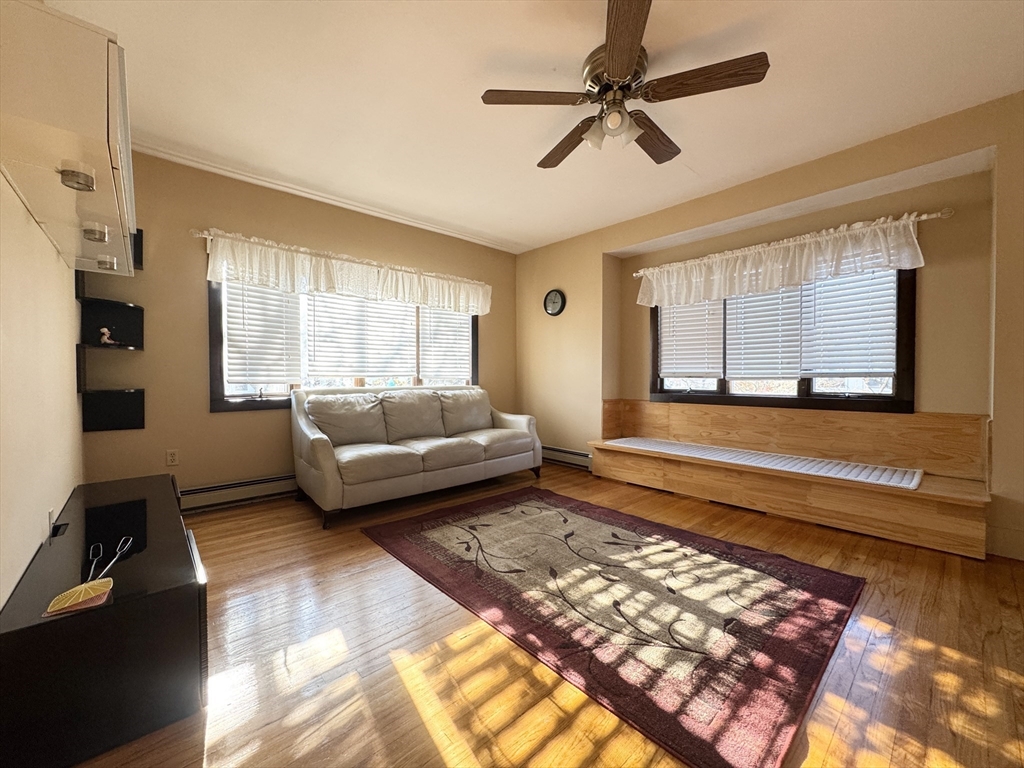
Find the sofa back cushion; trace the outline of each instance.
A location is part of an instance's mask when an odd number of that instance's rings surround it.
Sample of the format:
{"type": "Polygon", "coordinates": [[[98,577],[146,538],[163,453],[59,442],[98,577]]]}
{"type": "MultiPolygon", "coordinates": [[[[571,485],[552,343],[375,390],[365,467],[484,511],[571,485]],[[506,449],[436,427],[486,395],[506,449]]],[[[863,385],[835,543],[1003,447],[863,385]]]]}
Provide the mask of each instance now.
{"type": "Polygon", "coordinates": [[[487,391],[480,389],[472,390],[456,390],[439,392],[446,437],[478,429],[488,429],[493,427],[489,397],[487,391]]]}
{"type": "Polygon", "coordinates": [[[334,446],[346,445],[358,443],[387,443],[387,436],[384,415],[380,399],[376,394],[362,394],[330,395],[311,395],[307,397],[305,406],[307,413],[320,430],[328,437],[334,446]]]}
{"type": "Polygon", "coordinates": [[[436,391],[428,390],[398,390],[385,392],[380,394],[387,434],[387,440],[391,443],[410,438],[433,436],[445,437],[440,400],[436,391]]]}

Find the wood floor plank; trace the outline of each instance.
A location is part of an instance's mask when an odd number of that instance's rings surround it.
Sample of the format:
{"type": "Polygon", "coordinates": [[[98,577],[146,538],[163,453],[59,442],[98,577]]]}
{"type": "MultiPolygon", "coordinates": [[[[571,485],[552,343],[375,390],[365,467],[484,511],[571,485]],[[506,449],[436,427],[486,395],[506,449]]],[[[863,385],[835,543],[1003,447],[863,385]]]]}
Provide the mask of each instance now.
{"type": "Polygon", "coordinates": [[[964,562],[961,567],[962,602],[959,620],[959,631],[956,651],[961,655],[961,688],[958,698],[958,707],[950,726],[962,738],[956,739],[954,759],[962,765],[990,766],[986,738],[990,708],[986,702],[985,681],[986,636],[987,632],[984,569],[964,562]]]}
{"type": "MultiPolygon", "coordinates": [[[[842,716],[845,703],[857,678],[860,665],[871,640],[876,622],[863,614],[868,601],[863,595],[854,609],[847,627],[825,672],[803,723],[794,738],[794,743],[784,764],[787,768],[823,765],[833,736],[842,716]]],[[[853,575],[865,576],[851,565],[860,562],[861,568],[868,552],[882,541],[868,537],[856,537],[856,541],[849,544],[840,551],[845,558],[844,563],[824,556],[815,564],[826,567],[820,560],[830,560],[835,570],[853,575]]],[[[844,532],[836,532],[844,538],[851,535],[844,532]]]]}
{"type": "Polygon", "coordinates": [[[910,748],[914,740],[913,734],[898,732],[896,725],[901,707],[910,691],[926,686],[930,688],[930,679],[924,678],[916,686],[912,671],[919,665],[918,654],[922,660],[928,658],[917,638],[918,626],[924,615],[922,609],[923,595],[934,588],[935,578],[929,579],[922,564],[928,561],[927,554],[918,548],[899,545],[899,566],[897,570],[898,606],[891,623],[894,628],[893,641],[885,660],[885,666],[872,700],[865,741],[858,751],[857,764],[869,766],[889,757],[894,765],[919,763],[923,754],[912,758],[907,755],[896,755],[898,737],[902,739],[904,746],[910,748]]]}
{"type": "Polygon", "coordinates": [[[1024,563],[998,558],[981,562],[599,478],[579,469],[546,464],[539,482],[527,473],[354,510],[336,517],[329,531],[320,530],[320,515],[312,503],[278,499],[188,516],[209,574],[210,700],[205,711],[88,762],[91,768],[131,765],[218,768],[241,766],[361,766],[464,768],[491,766],[680,768],[682,764],[387,554],[360,532],[361,528],[532,485],[664,523],[865,578],[868,582],[787,756],[785,766],[951,767],[1017,766],[1024,757],[1024,563]]]}

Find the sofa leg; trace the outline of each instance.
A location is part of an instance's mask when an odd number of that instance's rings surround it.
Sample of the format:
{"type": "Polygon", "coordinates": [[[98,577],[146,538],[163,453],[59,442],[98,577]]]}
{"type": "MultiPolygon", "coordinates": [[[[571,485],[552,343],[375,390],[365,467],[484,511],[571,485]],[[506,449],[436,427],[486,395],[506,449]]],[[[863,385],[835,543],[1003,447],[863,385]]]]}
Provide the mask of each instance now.
{"type": "Polygon", "coordinates": [[[297,488],[295,496],[295,501],[299,502],[303,502],[309,499],[308,495],[300,488],[297,488]]]}
{"type": "Polygon", "coordinates": [[[331,526],[330,524],[329,517],[330,514],[333,514],[333,512],[329,512],[325,510],[322,510],[323,520],[322,530],[329,530],[331,526]]]}
{"type": "Polygon", "coordinates": [[[531,470],[537,479],[539,479],[541,475],[541,468],[542,467],[539,466],[531,468],[531,470]]]}

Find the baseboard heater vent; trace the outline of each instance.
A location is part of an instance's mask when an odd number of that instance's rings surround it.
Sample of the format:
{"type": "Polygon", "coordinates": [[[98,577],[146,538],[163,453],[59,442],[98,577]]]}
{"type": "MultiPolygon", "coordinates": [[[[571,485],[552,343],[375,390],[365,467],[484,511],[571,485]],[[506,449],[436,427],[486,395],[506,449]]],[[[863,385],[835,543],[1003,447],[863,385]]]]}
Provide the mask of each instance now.
{"type": "Polygon", "coordinates": [[[546,446],[542,446],[542,456],[544,460],[559,463],[582,467],[590,470],[591,457],[589,453],[561,448],[546,446]]]}
{"type": "Polygon", "coordinates": [[[293,493],[297,488],[295,475],[280,476],[228,483],[210,486],[185,489],[181,490],[181,506],[183,512],[195,512],[211,508],[268,497],[293,493]]]}

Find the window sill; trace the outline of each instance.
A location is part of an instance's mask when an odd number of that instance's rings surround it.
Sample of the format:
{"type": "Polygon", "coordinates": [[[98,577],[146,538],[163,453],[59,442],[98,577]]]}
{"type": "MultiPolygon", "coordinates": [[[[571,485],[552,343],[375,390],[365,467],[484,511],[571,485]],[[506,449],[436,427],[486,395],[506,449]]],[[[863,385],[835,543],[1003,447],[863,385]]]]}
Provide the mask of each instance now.
{"type": "Polygon", "coordinates": [[[279,397],[210,399],[210,413],[246,411],[289,409],[291,404],[291,396],[283,396],[279,397]]]}
{"type": "Polygon", "coordinates": [[[880,412],[889,413],[914,413],[914,400],[903,400],[892,397],[862,396],[849,397],[820,395],[804,396],[766,396],[711,393],[650,392],[650,401],[657,402],[684,403],[761,407],[880,412]]]}

